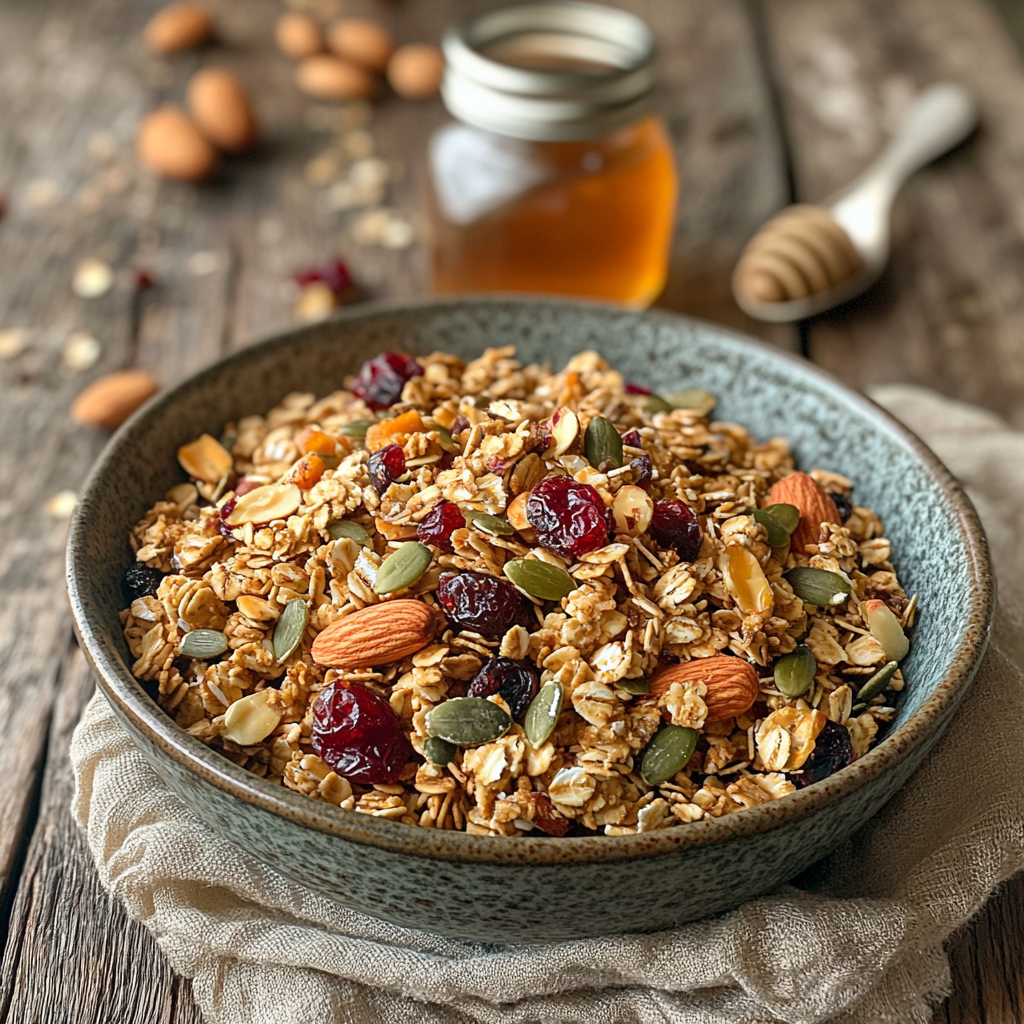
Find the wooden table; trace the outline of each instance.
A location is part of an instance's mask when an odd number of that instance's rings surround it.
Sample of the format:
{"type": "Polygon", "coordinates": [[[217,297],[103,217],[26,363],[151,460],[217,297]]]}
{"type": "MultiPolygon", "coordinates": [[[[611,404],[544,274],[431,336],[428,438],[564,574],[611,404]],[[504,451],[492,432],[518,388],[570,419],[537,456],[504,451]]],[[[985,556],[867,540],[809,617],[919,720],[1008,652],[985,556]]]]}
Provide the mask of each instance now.
{"type": "MultiPolygon", "coordinates": [[[[293,321],[285,284],[295,268],[342,252],[374,296],[410,296],[428,291],[422,248],[390,251],[353,245],[350,216],[331,212],[310,163],[331,140],[307,125],[323,114],[294,92],[290,68],[269,41],[280,0],[218,0],[224,44],[166,61],[145,56],[138,37],[154,0],[5,0],[0,7],[0,189],[9,205],[0,227],[0,329],[24,328],[26,349],[0,364],[0,780],[0,1019],[21,1024],[183,1024],[200,1020],[187,982],[171,974],[149,935],[104,894],[69,813],[72,784],[67,756],[70,733],[94,685],[73,637],[62,585],[65,523],[43,511],[53,493],[78,489],[105,438],[72,425],[66,410],[77,391],[95,376],[125,366],[151,366],[166,384],[293,321]],[[180,98],[190,72],[205,63],[229,66],[252,84],[267,143],[259,157],[229,165],[217,182],[201,188],[158,181],[136,170],[130,144],[139,116],[162,100],[180,98]],[[70,289],[73,267],[93,255],[120,269],[114,288],[100,299],[82,300],[70,289]],[[102,344],[98,363],[78,372],[61,364],[67,338],[86,331],[102,344]],[[138,291],[131,269],[150,272],[157,287],[138,291]]],[[[797,349],[856,386],[908,380],[986,405],[1024,426],[1024,68],[1011,36],[990,0],[630,0],[655,27],[662,49],[663,103],[677,146],[684,191],[666,306],[744,328],[784,348],[797,349]],[[728,298],[727,279],[740,245],[767,216],[794,197],[819,200],[866,164],[915,89],[947,76],[965,82],[979,97],[985,124],[977,138],[912,181],[895,211],[895,258],[883,283],[851,307],[801,327],[771,329],[746,321],[728,298]]],[[[1020,1022],[1024,985],[1024,882],[1006,885],[978,919],[949,942],[955,988],[937,1021],[1020,1022]]],[[[391,201],[415,217],[422,185],[424,142],[444,111],[386,99],[371,129],[378,153],[403,169],[391,201]]],[[[443,24],[471,4],[447,0],[372,5],[402,39],[436,39],[443,24]]]]}

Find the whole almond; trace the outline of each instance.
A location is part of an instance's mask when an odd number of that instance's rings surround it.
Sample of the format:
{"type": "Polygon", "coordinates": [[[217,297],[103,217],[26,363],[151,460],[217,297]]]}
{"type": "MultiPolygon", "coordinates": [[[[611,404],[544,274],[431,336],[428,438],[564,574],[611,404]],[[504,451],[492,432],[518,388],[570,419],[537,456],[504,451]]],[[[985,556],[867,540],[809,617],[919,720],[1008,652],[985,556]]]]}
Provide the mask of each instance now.
{"type": "Polygon", "coordinates": [[[309,15],[296,12],[289,12],[282,15],[277,22],[275,29],[275,41],[282,53],[296,61],[324,52],[324,42],[319,26],[309,15]]]}
{"type": "Polygon", "coordinates": [[[332,100],[364,99],[373,97],[377,90],[377,82],[373,75],[357,65],[333,56],[322,55],[311,57],[301,62],[296,70],[296,83],[301,91],[314,98],[332,100]]]}
{"type": "Polygon", "coordinates": [[[210,142],[225,152],[240,152],[251,148],[256,142],[258,133],[248,94],[239,79],[229,71],[218,68],[206,68],[194,75],[187,89],[187,105],[197,127],[210,142]]]}
{"type": "Polygon", "coordinates": [[[157,109],[145,117],[140,125],[136,140],[136,151],[141,162],[165,177],[182,180],[197,181],[206,178],[213,172],[218,160],[216,150],[180,108],[168,105],[157,109]]]}
{"type": "Polygon", "coordinates": [[[326,35],[328,48],[339,56],[369,70],[376,72],[383,71],[394,49],[394,41],[391,35],[383,26],[369,19],[354,17],[339,20],[329,26],[326,35]]]}
{"type": "Polygon", "coordinates": [[[344,668],[367,668],[386,664],[411,655],[432,641],[436,628],[435,614],[427,604],[413,599],[399,599],[365,607],[332,623],[315,637],[311,650],[313,658],[321,666],[344,668]]]}
{"type": "Polygon", "coordinates": [[[98,379],[79,393],[71,407],[72,417],[80,423],[108,430],[115,430],[139,407],[158,390],[159,385],[151,374],[142,370],[127,370],[112,373],[98,379]]]}
{"type": "Polygon", "coordinates": [[[803,553],[809,544],[818,545],[822,523],[841,525],[841,519],[834,502],[817,482],[805,472],[795,472],[772,485],[769,497],[771,504],[783,503],[795,506],[800,511],[800,520],[791,538],[792,550],[803,553]]]}
{"type": "Polygon", "coordinates": [[[164,7],[151,17],[144,31],[144,43],[149,50],[158,53],[171,53],[197,47],[211,40],[214,33],[214,23],[210,11],[202,4],[190,2],[180,2],[164,7]]]}
{"type": "Polygon", "coordinates": [[[701,682],[707,687],[707,692],[703,699],[708,709],[707,721],[717,721],[744,714],[754,705],[760,691],[759,677],[754,666],[739,657],[720,655],[670,666],[656,673],[650,682],[650,695],[657,696],[664,694],[675,682],[701,682]]]}

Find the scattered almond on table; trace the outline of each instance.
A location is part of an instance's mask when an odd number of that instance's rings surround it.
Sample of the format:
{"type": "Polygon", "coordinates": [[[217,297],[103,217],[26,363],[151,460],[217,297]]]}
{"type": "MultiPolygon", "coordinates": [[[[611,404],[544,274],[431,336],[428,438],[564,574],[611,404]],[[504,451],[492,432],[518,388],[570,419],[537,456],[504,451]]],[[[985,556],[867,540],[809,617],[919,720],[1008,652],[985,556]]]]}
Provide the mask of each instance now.
{"type": "Polygon", "coordinates": [[[223,152],[232,153],[249,150],[257,143],[258,132],[248,93],[239,79],[229,71],[219,68],[207,68],[198,72],[189,83],[187,94],[188,108],[197,127],[207,140],[223,152]]]}
{"type": "Polygon", "coordinates": [[[209,9],[202,4],[190,2],[179,2],[160,9],[147,23],[144,33],[144,42],[148,49],[154,53],[167,54],[195,48],[211,41],[214,35],[214,21],[209,9]]]}
{"type": "Polygon", "coordinates": [[[81,424],[107,430],[115,430],[160,388],[154,376],[145,370],[125,370],[112,373],[98,379],[79,393],[71,408],[72,417],[81,424]]]}
{"type": "Polygon", "coordinates": [[[383,72],[395,47],[394,39],[384,27],[369,19],[361,18],[344,18],[330,25],[327,30],[326,37],[328,48],[338,56],[373,72],[383,72]]]}
{"type": "Polygon", "coordinates": [[[388,62],[386,70],[386,77],[392,89],[400,96],[409,100],[424,100],[436,96],[439,90],[444,70],[444,58],[439,48],[429,44],[413,43],[402,46],[395,50],[388,62]]]}
{"type": "Polygon", "coordinates": [[[319,26],[309,15],[296,12],[289,12],[281,16],[275,27],[275,41],[280,51],[286,56],[295,60],[301,60],[322,53],[325,48],[324,38],[319,26]]]}
{"type": "Polygon", "coordinates": [[[144,165],[166,177],[186,181],[200,181],[210,177],[218,164],[218,154],[212,145],[180,108],[166,104],[147,115],[140,125],[136,140],[136,149],[139,159],[144,165]]]}

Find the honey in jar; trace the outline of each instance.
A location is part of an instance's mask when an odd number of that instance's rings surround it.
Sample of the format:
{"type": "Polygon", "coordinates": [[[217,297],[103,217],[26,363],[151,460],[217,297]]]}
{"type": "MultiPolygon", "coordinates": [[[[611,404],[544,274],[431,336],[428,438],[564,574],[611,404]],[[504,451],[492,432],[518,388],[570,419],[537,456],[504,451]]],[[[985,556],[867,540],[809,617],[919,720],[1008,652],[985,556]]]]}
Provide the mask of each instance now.
{"type": "Polygon", "coordinates": [[[439,292],[502,291],[561,294],[600,298],[643,308],[655,299],[665,281],[678,186],[670,141],[662,121],[653,110],[653,41],[645,23],[623,11],[582,3],[546,3],[500,8],[472,17],[451,29],[444,40],[448,65],[443,91],[447,107],[459,119],[438,129],[430,143],[430,216],[434,286],[439,292]]]}

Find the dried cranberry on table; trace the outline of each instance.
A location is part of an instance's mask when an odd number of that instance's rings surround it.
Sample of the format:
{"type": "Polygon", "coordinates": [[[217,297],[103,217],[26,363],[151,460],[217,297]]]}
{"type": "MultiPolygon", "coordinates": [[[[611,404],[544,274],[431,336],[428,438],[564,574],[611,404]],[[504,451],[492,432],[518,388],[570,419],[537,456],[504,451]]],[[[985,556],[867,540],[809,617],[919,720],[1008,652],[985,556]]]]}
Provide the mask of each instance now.
{"type": "Polygon", "coordinates": [[[423,368],[413,357],[399,353],[382,353],[363,364],[351,387],[352,393],[363,400],[371,409],[378,410],[385,409],[399,400],[405,383],[414,378],[423,374],[423,368]]]}
{"type": "Polygon", "coordinates": [[[423,543],[451,550],[451,536],[456,530],[464,528],[466,524],[464,514],[454,502],[443,502],[433,508],[417,527],[417,538],[423,543]]]}
{"type": "Polygon", "coordinates": [[[369,785],[394,783],[414,754],[399,721],[386,700],[364,687],[332,683],[319,692],[313,705],[312,746],[315,753],[339,775],[353,782],[369,785]]]}
{"type": "Polygon", "coordinates": [[[575,559],[586,553],[605,546],[610,539],[610,519],[608,511],[599,493],[591,486],[567,477],[556,476],[543,479],[530,493],[526,509],[527,520],[536,531],[539,543],[553,552],[569,559],[575,559]]]}
{"type": "Polygon", "coordinates": [[[470,683],[468,696],[485,698],[497,694],[507,703],[513,719],[521,721],[539,688],[539,679],[536,669],[532,663],[500,656],[496,656],[484,665],[470,683]]]}
{"type": "Polygon", "coordinates": [[[682,561],[692,562],[698,557],[702,542],[699,521],[696,514],[686,503],[677,500],[655,501],[649,531],[656,541],[664,548],[674,549],[679,555],[682,561]]]}
{"type": "Polygon", "coordinates": [[[155,595],[164,576],[160,570],[143,564],[137,564],[130,567],[124,575],[124,588],[133,601],[142,597],[155,595]]]}
{"type": "Polygon", "coordinates": [[[391,484],[405,475],[407,471],[403,448],[395,443],[370,454],[368,462],[368,472],[373,486],[378,495],[383,495],[391,484]]]}
{"type": "Polygon", "coordinates": [[[294,276],[295,283],[301,288],[317,283],[323,283],[339,298],[344,294],[352,290],[355,286],[354,280],[346,264],[339,259],[335,259],[297,272],[294,276]]]}
{"type": "Polygon", "coordinates": [[[852,514],[853,510],[853,505],[850,499],[844,493],[832,491],[827,493],[832,500],[840,517],[841,521],[845,524],[852,514]]]}
{"type": "Polygon", "coordinates": [[[848,730],[844,725],[828,720],[816,738],[812,752],[799,771],[787,774],[787,778],[799,789],[811,785],[824,779],[853,762],[853,752],[851,738],[848,730]]]}
{"type": "Polygon", "coordinates": [[[512,626],[524,619],[526,610],[522,598],[512,585],[502,579],[477,572],[441,573],[437,589],[437,598],[448,618],[458,626],[491,637],[501,636],[512,626]]]}

